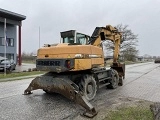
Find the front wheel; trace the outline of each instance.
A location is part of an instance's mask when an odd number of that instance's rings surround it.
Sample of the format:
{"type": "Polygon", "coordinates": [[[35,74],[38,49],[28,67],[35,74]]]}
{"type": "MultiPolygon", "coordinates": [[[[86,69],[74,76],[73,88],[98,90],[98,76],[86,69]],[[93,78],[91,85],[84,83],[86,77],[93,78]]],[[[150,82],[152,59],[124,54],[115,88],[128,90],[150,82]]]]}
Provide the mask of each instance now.
{"type": "Polygon", "coordinates": [[[6,73],[8,73],[8,74],[12,72],[12,70],[10,66],[7,70],[6,68],[6,73]]]}
{"type": "Polygon", "coordinates": [[[97,86],[95,78],[91,75],[84,75],[81,80],[80,84],[80,88],[83,94],[88,101],[93,100],[96,95],[97,90],[97,86]]]}
{"type": "Polygon", "coordinates": [[[111,72],[112,76],[110,82],[109,86],[108,84],[107,87],[107,88],[114,89],[118,87],[119,80],[119,76],[117,71],[116,70],[112,70],[112,74],[111,72]]]}
{"type": "Polygon", "coordinates": [[[118,85],[121,86],[123,86],[123,78],[121,77],[119,77],[119,81],[118,85]]]}

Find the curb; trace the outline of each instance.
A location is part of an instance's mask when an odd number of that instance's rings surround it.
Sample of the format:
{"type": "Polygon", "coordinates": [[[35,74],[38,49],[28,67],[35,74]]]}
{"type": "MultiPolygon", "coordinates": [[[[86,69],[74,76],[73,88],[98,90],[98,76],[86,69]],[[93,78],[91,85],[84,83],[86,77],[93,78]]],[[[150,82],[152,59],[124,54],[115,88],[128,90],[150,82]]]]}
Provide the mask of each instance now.
{"type": "Polygon", "coordinates": [[[0,79],[0,82],[4,82],[11,81],[24,79],[33,78],[44,74],[36,74],[38,75],[33,75],[29,76],[28,74],[28,76],[16,77],[10,78],[0,79]]]}

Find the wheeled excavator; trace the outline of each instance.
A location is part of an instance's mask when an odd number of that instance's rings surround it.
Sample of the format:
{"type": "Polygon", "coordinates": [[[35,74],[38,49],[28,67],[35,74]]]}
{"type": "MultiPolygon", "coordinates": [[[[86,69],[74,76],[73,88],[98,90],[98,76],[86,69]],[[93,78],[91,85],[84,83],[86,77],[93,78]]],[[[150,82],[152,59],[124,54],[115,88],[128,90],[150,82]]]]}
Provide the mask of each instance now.
{"type": "Polygon", "coordinates": [[[58,44],[46,44],[41,48],[37,51],[36,68],[41,71],[48,71],[43,75],[39,76],[32,80],[32,81],[28,87],[24,92],[24,95],[31,94],[33,90],[41,89],[47,93],[58,93],[75,102],[87,110],[84,113],[85,116],[90,117],[94,117],[97,113],[96,109],[93,107],[89,101],[93,100],[96,95],[98,89],[104,87],[115,89],[118,85],[121,86],[123,85],[123,80],[125,77],[125,65],[118,62],[119,52],[122,33],[115,28],[110,25],[105,26],[107,27],[96,27],[91,37],[85,34],[80,33],[75,30],[71,30],[63,32],[61,32],[61,42],[58,44]],[[113,62],[110,68],[106,68],[102,44],[106,40],[111,40],[114,44],[113,62]]]}

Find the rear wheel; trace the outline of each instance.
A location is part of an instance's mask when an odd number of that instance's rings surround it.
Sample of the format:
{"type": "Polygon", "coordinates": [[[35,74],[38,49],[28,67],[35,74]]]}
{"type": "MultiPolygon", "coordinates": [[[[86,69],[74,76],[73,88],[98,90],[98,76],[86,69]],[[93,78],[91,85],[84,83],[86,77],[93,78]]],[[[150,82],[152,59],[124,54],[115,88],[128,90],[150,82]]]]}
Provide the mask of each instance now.
{"type": "Polygon", "coordinates": [[[119,77],[119,81],[118,85],[121,86],[123,86],[123,78],[121,77],[119,77]]]}
{"type": "Polygon", "coordinates": [[[7,70],[6,68],[6,73],[9,73],[7,74],[11,73],[12,70],[10,66],[7,70]]]}
{"type": "Polygon", "coordinates": [[[117,71],[116,70],[112,70],[112,78],[111,76],[112,80],[111,78],[110,83],[111,84],[107,85],[107,88],[114,89],[118,87],[119,80],[119,76],[117,71]]]}
{"type": "Polygon", "coordinates": [[[85,96],[86,99],[90,101],[91,100],[93,100],[96,95],[97,90],[97,86],[95,78],[91,75],[84,75],[81,80],[80,85],[79,84],[81,91],[82,91],[84,96],[85,96]]]}
{"type": "Polygon", "coordinates": [[[14,66],[13,69],[14,71],[16,68],[16,66],[14,66]]]}

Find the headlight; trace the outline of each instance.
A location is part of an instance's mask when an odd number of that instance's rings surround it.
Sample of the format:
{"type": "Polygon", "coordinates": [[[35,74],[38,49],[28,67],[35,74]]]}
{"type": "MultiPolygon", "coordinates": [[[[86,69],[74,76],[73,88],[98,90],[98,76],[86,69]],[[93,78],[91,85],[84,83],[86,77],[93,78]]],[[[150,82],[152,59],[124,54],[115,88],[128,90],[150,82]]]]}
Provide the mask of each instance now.
{"type": "Polygon", "coordinates": [[[98,58],[100,56],[96,55],[89,55],[89,58],[98,58]]]}
{"type": "Polygon", "coordinates": [[[83,58],[85,56],[82,54],[77,54],[76,53],[75,58],[83,58]]]}

